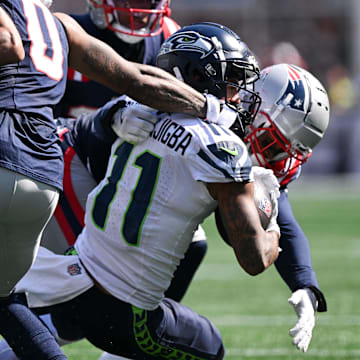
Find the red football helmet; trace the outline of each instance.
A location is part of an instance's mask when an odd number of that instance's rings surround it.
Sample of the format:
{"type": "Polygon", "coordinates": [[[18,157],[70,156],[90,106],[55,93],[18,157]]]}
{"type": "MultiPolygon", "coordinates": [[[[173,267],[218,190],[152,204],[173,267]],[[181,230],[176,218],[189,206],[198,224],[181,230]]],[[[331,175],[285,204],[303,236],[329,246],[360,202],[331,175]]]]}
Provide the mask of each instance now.
{"type": "Polygon", "coordinates": [[[165,16],[170,16],[170,0],[87,0],[89,10],[91,18],[95,25],[102,29],[108,28],[122,39],[128,42],[136,42],[145,37],[157,35],[161,33],[164,19],[165,16]]]}

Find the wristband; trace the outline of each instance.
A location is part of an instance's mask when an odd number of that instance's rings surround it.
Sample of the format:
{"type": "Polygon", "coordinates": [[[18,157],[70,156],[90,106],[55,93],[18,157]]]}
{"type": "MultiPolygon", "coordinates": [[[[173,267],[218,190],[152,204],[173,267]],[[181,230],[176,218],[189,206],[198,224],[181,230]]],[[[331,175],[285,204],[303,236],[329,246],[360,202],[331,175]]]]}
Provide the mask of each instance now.
{"type": "Polygon", "coordinates": [[[314,286],[308,286],[308,287],[314,294],[317,300],[317,311],[320,312],[326,312],[327,310],[327,305],[326,300],[323,293],[316,287],[314,286]]]}

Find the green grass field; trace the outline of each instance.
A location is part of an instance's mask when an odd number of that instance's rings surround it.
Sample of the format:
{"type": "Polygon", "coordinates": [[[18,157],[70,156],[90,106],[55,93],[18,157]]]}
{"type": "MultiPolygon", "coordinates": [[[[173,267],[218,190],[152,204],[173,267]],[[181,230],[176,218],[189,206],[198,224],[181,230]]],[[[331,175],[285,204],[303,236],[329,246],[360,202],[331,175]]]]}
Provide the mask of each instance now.
{"type": "MultiPolygon", "coordinates": [[[[257,277],[249,277],[237,264],[231,249],[220,240],[211,217],[204,224],[209,240],[209,250],[205,261],[199,270],[183,302],[212,320],[222,333],[227,352],[226,360],[249,359],[255,360],[266,359],[297,360],[302,359],[334,359],[338,360],[353,359],[360,359],[360,281],[359,277],[360,249],[360,183],[358,190],[353,191],[349,186],[308,189],[306,185],[290,192],[294,211],[310,241],[312,253],[313,266],[316,271],[320,285],[327,298],[328,304],[328,313],[317,314],[317,321],[309,351],[305,354],[301,353],[292,346],[288,331],[296,321],[295,313],[287,302],[290,292],[273,267],[257,277]]],[[[85,341],[63,348],[71,360],[95,360],[101,352],[85,341]]]]}

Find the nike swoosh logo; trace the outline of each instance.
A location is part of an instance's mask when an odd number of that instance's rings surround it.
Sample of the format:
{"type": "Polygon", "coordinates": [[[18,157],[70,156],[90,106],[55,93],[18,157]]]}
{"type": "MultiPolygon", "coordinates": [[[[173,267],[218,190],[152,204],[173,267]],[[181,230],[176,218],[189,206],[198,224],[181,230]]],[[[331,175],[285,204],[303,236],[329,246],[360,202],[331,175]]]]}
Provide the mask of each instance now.
{"type": "Polygon", "coordinates": [[[237,156],[239,154],[237,149],[233,150],[228,149],[223,147],[220,147],[220,149],[228,153],[233,156],[237,156]]]}

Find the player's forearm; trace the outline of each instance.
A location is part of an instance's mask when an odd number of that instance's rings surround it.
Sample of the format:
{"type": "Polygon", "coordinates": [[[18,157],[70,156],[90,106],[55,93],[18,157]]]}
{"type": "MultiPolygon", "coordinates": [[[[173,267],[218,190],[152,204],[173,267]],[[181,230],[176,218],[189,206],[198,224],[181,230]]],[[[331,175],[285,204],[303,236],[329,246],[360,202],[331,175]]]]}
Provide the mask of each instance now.
{"type": "Polygon", "coordinates": [[[294,215],[286,192],[281,190],[281,194],[278,200],[279,212],[277,220],[281,230],[280,246],[283,250],[275,264],[280,275],[292,291],[302,288],[312,286],[319,287],[315,272],[312,267],[311,256],[309,241],[297,221],[294,215]]]}
{"type": "Polygon", "coordinates": [[[219,184],[208,184],[208,188],[213,197],[218,201],[219,213],[229,242],[233,248],[237,259],[240,265],[245,271],[251,275],[256,275],[262,272],[270,266],[276,259],[278,255],[278,235],[274,232],[265,232],[262,227],[260,221],[259,216],[254,203],[253,186],[251,183],[243,185],[237,183],[219,184]],[[241,190],[240,186],[243,186],[243,190],[241,190]]]}
{"type": "MultiPolygon", "coordinates": [[[[310,285],[318,287],[318,284],[315,272],[312,267],[310,252],[307,239],[304,237],[290,237],[286,235],[282,235],[280,240],[280,246],[283,250],[278,259],[276,260],[275,265],[277,270],[285,282],[292,291],[301,288],[310,286],[310,285]]],[[[284,231],[280,225],[281,232],[284,233],[284,231]]]]}
{"type": "Polygon", "coordinates": [[[177,79],[173,76],[162,69],[151,66],[140,64],[137,65],[141,73],[143,81],[144,93],[142,95],[143,99],[142,103],[151,98],[152,107],[167,112],[182,112],[196,117],[205,118],[206,114],[206,101],[205,96],[194,89],[185,83],[177,79]]]}
{"type": "Polygon", "coordinates": [[[203,118],[206,116],[206,100],[204,96],[185,84],[165,72],[150,66],[143,66],[139,67],[138,64],[128,62],[121,58],[111,49],[98,42],[93,42],[90,45],[83,60],[80,65],[75,65],[75,69],[77,69],[92,79],[112,89],[120,94],[125,94],[137,101],[141,103],[164,112],[180,112],[203,118]]]}
{"type": "Polygon", "coordinates": [[[56,13],[56,15],[64,25],[66,29],[70,48],[69,57],[69,65],[91,79],[102,84],[120,94],[125,94],[139,102],[162,111],[169,112],[181,112],[198,117],[205,118],[206,115],[207,105],[205,96],[161,69],[154,67],[135,63],[127,61],[115,52],[111,47],[99,40],[85,33],[83,29],[71,18],[67,15],[62,13],[56,13]]]}
{"type": "Polygon", "coordinates": [[[0,6],[0,61],[0,65],[3,65],[17,62],[23,60],[25,54],[22,42],[19,33],[11,19],[4,10],[0,6]]]}
{"type": "Polygon", "coordinates": [[[239,237],[235,238],[231,241],[235,254],[239,263],[244,269],[248,273],[251,275],[258,275],[272,265],[278,256],[278,239],[275,232],[268,232],[262,231],[253,235],[249,234],[247,235],[246,240],[240,240],[239,237]]]}

